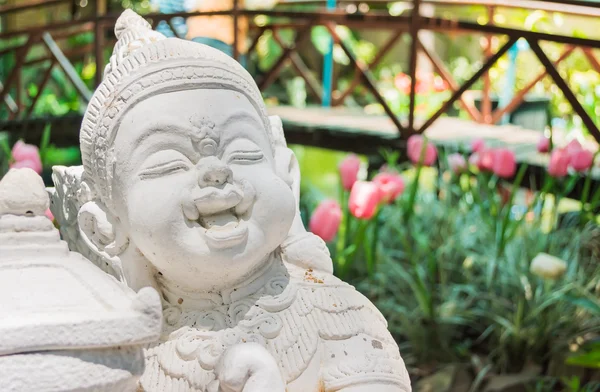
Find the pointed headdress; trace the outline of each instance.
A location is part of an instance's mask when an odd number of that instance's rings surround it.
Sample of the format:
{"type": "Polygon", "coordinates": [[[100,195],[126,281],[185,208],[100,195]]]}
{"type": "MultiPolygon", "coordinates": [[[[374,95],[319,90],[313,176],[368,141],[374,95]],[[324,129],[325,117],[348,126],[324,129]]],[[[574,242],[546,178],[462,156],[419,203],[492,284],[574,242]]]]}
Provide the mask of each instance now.
{"type": "Polygon", "coordinates": [[[83,119],[80,135],[80,144],[84,169],[84,179],[91,189],[106,205],[110,205],[113,172],[115,159],[112,147],[123,114],[136,103],[149,96],[164,92],[201,88],[209,88],[234,90],[245,95],[256,109],[262,119],[269,138],[273,142],[269,120],[259,89],[249,73],[237,62],[227,55],[206,45],[176,38],[168,38],[153,30],[147,21],[131,10],[125,10],[116,22],[115,33],[118,40],[104,74],[103,81],[94,93],[83,119]]]}

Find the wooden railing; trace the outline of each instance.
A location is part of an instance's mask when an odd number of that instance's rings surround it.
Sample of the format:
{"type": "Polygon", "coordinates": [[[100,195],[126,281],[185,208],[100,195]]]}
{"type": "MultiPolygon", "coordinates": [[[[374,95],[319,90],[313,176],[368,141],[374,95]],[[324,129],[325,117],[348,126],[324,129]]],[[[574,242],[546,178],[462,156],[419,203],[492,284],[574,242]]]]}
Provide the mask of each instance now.
{"type": "MultiPolygon", "coordinates": [[[[267,30],[282,49],[281,55],[257,82],[262,91],[274,82],[283,68],[289,65],[304,79],[309,93],[320,103],[326,89],[315,76],[320,74],[321,70],[310,70],[299,54],[313,27],[324,26],[349,59],[354,69],[354,77],[347,88],[335,95],[332,105],[342,105],[359,85],[370,92],[396,126],[401,139],[424,131],[456,102],[460,103],[473,121],[492,124],[498,122],[504,115],[513,111],[536,84],[546,76],[550,76],[591,134],[600,142],[600,130],[556,67],[577,50],[583,51],[592,69],[600,73],[600,63],[594,55],[594,50],[600,48],[600,41],[561,34],[552,34],[500,26],[493,24],[493,16],[498,7],[536,8],[554,12],[600,17],[600,4],[581,1],[529,0],[516,2],[457,0],[412,0],[410,15],[391,16],[388,11],[348,12],[347,6],[329,10],[322,8],[304,12],[292,11],[283,6],[270,11],[242,9],[235,0],[231,10],[221,11],[146,15],[153,25],[163,20],[172,27],[171,20],[176,17],[227,15],[233,18],[233,57],[239,58],[238,20],[243,17],[251,22],[251,39],[244,53],[251,53],[267,30]],[[448,84],[452,96],[433,114],[425,118],[416,118],[416,83],[411,83],[408,118],[404,119],[397,116],[378,89],[373,70],[406,33],[411,37],[408,75],[413,82],[417,79],[417,59],[420,55],[430,61],[433,68],[448,84]],[[489,69],[520,39],[526,40],[533,53],[544,67],[544,71],[538,74],[505,105],[493,111],[490,99],[489,69]],[[420,40],[420,31],[428,31],[458,34],[483,34],[487,42],[484,49],[482,66],[466,81],[458,83],[440,58],[420,40]],[[390,31],[390,37],[369,64],[360,61],[350,47],[337,32],[336,26],[346,26],[351,29],[374,29],[390,31]],[[484,5],[488,11],[488,24],[482,24],[465,20],[424,16],[421,12],[422,4],[440,4],[445,6],[484,5]],[[539,44],[545,41],[565,44],[560,58],[551,60],[539,44]],[[479,80],[483,80],[482,103],[479,110],[465,93],[479,80]],[[296,36],[291,44],[284,42],[279,35],[282,30],[293,30],[296,36]],[[260,15],[269,16],[269,24],[253,25],[254,17],[260,15]],[[491,36],[499,36],[504,43],[493,53],[491,36]]],[[[61,68],[84,102],[89,101],[90,89],[79,77],[72,64],[85,57],[94,58],[96,65],[96,85],[100,81],[105,62],[104,49],[115,44],[111,31],[118,15],[98,13],[92,17],[52,24],[23,31],[0,32],[0,60],[5,56],[13,56],[13,65],[0,82],[0,104],[8,107],[9,119],[26,119],[31,117],[42,91],[51,83],[51,70],[55,67],[61,68]],[[33,82],[37,85],[37,94],[27,96],[26,85],[22,79],[24,70],[29,67],[39,69],[33,82]],[[67,40],[85,33],[93,34],[94,42],[80,45],[68,45],[67,40]],[[21,41],[8,47],[5,42],[19,37],[21,41]]],[[[64,2],[56,0],[33,0],[22,6],[28,9],[64,2]]],[[[0,18],[21,9],[0,7],[0,18]]],[[[305,1],[318,4],[325,2],[305,1]]],[[[383,3],[375,1],[365,3],[383,3]]]]}

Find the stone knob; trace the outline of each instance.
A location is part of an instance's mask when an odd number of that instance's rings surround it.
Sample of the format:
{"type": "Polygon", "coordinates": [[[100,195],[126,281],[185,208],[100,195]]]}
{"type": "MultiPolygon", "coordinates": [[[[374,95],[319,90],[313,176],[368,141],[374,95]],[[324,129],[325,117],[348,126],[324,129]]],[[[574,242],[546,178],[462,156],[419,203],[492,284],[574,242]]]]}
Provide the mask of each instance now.
{"type": "Polygon", "coordinates": [[[49,206],[49,198],[43,180],[34,170],[27,168],[22,168],[18,169],[11,169],[0,181],[0,215],[10,214],[15,215],[36,216],[40,216],[44,215],[49,206]]]}

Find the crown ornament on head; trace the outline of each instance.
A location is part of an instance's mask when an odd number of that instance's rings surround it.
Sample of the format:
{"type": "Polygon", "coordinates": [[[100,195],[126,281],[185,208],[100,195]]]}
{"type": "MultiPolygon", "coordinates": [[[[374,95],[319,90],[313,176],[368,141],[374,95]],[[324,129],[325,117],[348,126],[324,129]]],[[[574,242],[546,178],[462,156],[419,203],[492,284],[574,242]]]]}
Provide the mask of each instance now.
{"type": "Polygon", "coordinates": [[[80,136],[80,142],[84,172],[84,180],[93,192],[107,207],[111,208],[112,182],[116,158],[112,147],[123,115],[138,102],[151,96],[167,92],[192,89],[223,89],[235,91],[245,95],[258,112],[263,122],[265,130],[274,147],[276,138],[271,134],[271,127],[259,89],[249,73],[236,61],[221,51],[199,43],[175,38],[166,38],[161,34],[152,30],[150,24],[140,16],[131,10],[125,10],[116,22],[115,31],[118,40],[104,74],[103,80],[94,93],[83,118],[80,136]]]}
{"type": "Polygon", "coordinates": [[[115,27],[115,34],[117,38],[117,42],[113,50],[113,53],[105,69],[104,75],[111,73],[131,52],[153,42],[166,39],[164,35],[156,31],[153,31],[151,25],[142,17],[130,9],[126,9],[117,20],[115,27]]]}

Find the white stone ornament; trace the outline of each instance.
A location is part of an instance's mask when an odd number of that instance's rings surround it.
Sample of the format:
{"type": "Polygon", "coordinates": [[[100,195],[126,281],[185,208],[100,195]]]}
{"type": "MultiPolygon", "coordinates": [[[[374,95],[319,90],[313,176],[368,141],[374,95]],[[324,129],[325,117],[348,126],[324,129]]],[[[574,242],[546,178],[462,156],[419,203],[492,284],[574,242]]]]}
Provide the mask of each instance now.
{"type": "Polygon", "coordinates": [[[143,346],[159,338],[162,322],[162,312],[159,295],[152,288],[143,288],[137,294],[111,276],[107,275],[78,253],[70,252],[50,220],[44,214],[49,202],[42,179],[32,169],[12,169],[0,182],[0,315],[0,391],[7,392],[35,391],[135,391],[144,369],[143,346]]]}
{"type": "Polygon", "coordinates": [[[27,168],[23,170],[11,169],[2,179],[2,185],[0,188],[0,215],[8,214],[33,216],[38,215],[43,215],[49,206],[48,197],[45,190],[43,181],[39,175],[32,169],[27,168]]]}
{"type": "Polygon", "coordinates": [[[51,208],[70,247],[88,256],[94,263],[136,291],[150,285],[161,292],[164,321],[161,339],[145,349],[146,368],[139,384],[146,392],[225,392],[410,391],[410,381],[400,354],[382,315],[366,297],[332,275],[332,263],[324,242],[304,229],[298,209],[300,176],[295,156],[287,147],[279,118],[268,118],[261,94],[252,78],[240,64],[215,49],[194,42],[157,36],[140,16],[126,10],[117,23],[116,34],[119,40],[103,81],[94,94],[84,118],[81,134],[83,168],[54,168],[55,184],[51,208]]]}

